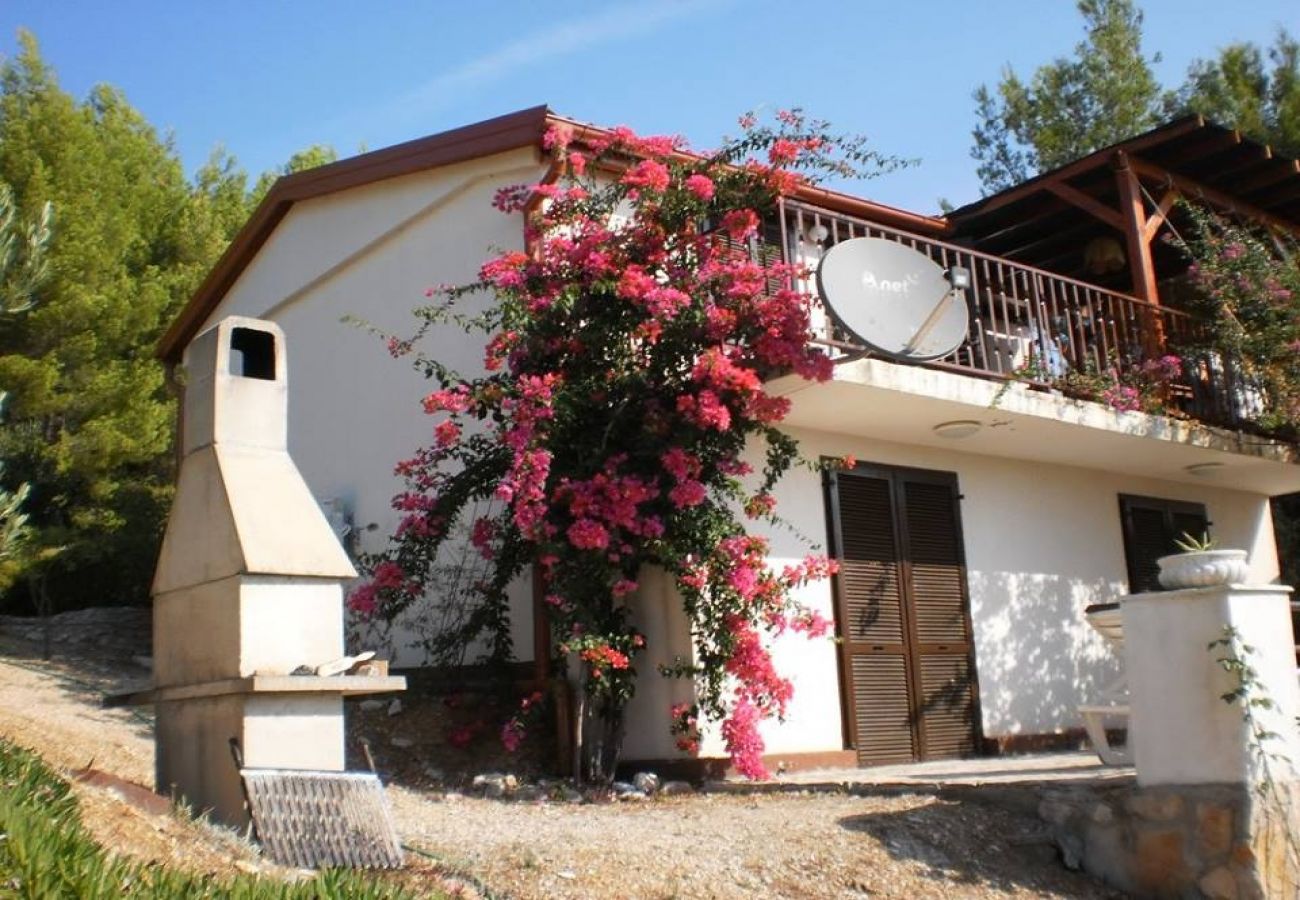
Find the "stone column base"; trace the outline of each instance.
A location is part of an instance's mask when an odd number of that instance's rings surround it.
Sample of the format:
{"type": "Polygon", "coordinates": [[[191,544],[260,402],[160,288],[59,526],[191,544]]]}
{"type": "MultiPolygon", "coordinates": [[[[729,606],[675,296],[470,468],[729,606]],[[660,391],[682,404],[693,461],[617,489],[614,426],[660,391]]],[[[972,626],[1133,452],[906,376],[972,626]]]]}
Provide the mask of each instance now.
{"type": "Polygon", "coordinates": [[[1203,897],[1218,900],[1269,900],[1300,897],[1300,785],[1293,781],[1251,788],[1241,785],[1087,786],[1045,791],[1039,807],[1068,866],[1082,869],[1115,887],[1141,897],[1203,897]]]}

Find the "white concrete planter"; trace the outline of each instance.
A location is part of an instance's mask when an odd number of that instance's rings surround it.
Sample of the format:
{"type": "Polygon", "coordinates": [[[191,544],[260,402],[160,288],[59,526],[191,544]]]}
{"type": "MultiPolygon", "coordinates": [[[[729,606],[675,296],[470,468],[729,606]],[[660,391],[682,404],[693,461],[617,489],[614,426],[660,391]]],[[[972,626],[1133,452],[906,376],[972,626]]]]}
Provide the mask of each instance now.
{"type": "Polygon", "coordinates": [[[1162,586],[1169,589],[1193,588],[1245,583],[1248,574],[1247,555],[1246,550],[1224,549],[1178,553],[1158,559],[1159,571],[1158,579],[1162,586]]]}

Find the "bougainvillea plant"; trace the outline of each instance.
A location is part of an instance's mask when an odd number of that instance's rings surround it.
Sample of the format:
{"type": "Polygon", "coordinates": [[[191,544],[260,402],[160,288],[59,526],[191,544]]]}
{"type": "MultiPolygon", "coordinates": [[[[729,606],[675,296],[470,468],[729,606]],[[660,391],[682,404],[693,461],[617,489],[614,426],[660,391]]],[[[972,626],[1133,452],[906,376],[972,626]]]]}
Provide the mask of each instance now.
{"type": "Polygon", "coordinates": [[[1167,403],[1170,386],[1178,383],[1183,376],[1184,364],[1180,356],[1172,353],[1166,353],[1157,358],[1146,359],[1124,366],[1112,361],[1103,371],[1097,371],[1094,366],[1068,372],[1052,381],[1053,385],[1074,396],[1081,396],[1097,401],[1119,412],[1138,411],[1156,414],[1168,412],[1167,403]]]}
{"type": "Polygon", "coordinates": [[[1155,414],[1170,413],[1167,403],[1171,386],[1181,382],[1185,369],[1184,359],[1173,353],[1166,353],[1156,358],[1146,358],[1122,364],[1113,356],[1106,361],[1105,367],[1101,369],[1091,359],[1081,368],[1058,371],[1065,367],[1049,365],[1043,361],[1041,351],[1035,347],[1026,360],[1012,371],[1011,376],[997,391],[991,405],[997,407],[1014,382],[1026,382],[1048,386],[1072,397],[1095,401],[1119,412],[1138,411],[1155,414]]]}
{"type": "Polygon", "coordinates": [[[1190,221],[1189,233],[1173,236],[1172,240],[1190,260],[1188,276],[1195,289],[1195,310],[1212,323],[1203,351],[1220,354],[1233,366],[1238,378],[1237,393],[1247,408],[1240,410],[1266,430],[1294,434],[1300,422],[1300,249],[1293,238],[1241,225],[1194,204],[1184,203],[1179,205],[1190,221]]]}
{"type": "MultiPolygon", "coordinates": [[[[754,533],[756,523],[777,521],[772,487],[798,460],[796,441],[778,429],[790,402],[765,390],[765,379],[788,371],[816,381],[830,378],[833,360],[811,344],[811,297],[798,289],[807,273],[749,252],[778,196],[822,175],[867,175],[895,164],[855,138],[840,138],[794,111],[767,125],[745,116],[741,135],[713,153],[691,154],[679,139],[553,126],[543,139],[556,164],[547,183],[501,189],[494,204],[505,214],[524,216],[527,252],[501,252],[484,264],[476,284],[433,289],[419,334],[388,340],[393,356],[408,356],[438,386],[423,401],[432,422],[433,442],[396,468],[407,488],[393,502],[404,517],[387,550],[367,559],[370,578],[349,596],[354,612],[391,619],[423,599],[442,550],[463,536],[488,565],[472,586],[475,610],[451,641],[480,643],[491,660],[510,656],[508,584],[533,566],[539,574],[554,642],[577,686],[587,748],[584,776],[607,779],[612,773],[645,639],[627,608],[647,567],[658,567],[674,577],[690,625],[695,657],[662,674],[692,677],[699,710],[717,723],[736,768],[748,776],[764,776],[759,721],[784,715],[793,687],[774,667],[765,637],[788,630],[824,635],[829,622],[793,600],[794,589],[833,572],[833,563],[814,554],[777,572],[768,566],[768,541],[754,533]],[[453,321],[486,338],[483,374],[461,375],[419,351],[422,333],[453,321]],[[468,294],[492,294],[486,314],[465,313],[468,294]]],[[[681,710],[664,710],[664,728],[686,733],[681,710]]],[[[513,745],[523,739],[521,719],[506,729],[513,745]]]]}

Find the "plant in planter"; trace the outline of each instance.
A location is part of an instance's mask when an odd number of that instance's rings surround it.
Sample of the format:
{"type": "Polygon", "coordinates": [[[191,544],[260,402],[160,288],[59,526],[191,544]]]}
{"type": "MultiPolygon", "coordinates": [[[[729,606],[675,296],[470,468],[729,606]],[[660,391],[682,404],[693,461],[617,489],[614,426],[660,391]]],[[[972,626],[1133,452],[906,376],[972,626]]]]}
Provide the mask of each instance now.
{"type": "Polygon", "coordinates": [[[1159,579],[1161,585],[1168,589],[1205,587],[1244,582],[1248,574],[1247,551],[1238,549],[1218,549],[1217,542],[1206,533],[1198,538],[1184,532],[1181,538],[1175,542],[1182,552],[1159,558],[1157,562],[1160,568],[1159,579]]]}

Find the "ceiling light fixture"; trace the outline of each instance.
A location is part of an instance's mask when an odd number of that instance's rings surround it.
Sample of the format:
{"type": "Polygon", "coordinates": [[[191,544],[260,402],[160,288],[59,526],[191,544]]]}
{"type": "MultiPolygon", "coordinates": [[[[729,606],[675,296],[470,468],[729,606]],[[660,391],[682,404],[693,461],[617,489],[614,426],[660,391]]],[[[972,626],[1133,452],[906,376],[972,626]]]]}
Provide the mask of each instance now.
{"type": "Polygon", "coordinates": [[[938,424],[933,427],[934,434],[947,439],[961,439],[976,434],[983,426],[981,422],[976,420],[954,420],[938,424]]]}
{"type": "Polygon", "coordinates": [[[1226,464],[1222,462],[1206,462],[1186,466],[1184,469],[1187,473],[1196,477],[1206,477],[1211,475],[1218,470],[1224,468],[1226,464]]]}

